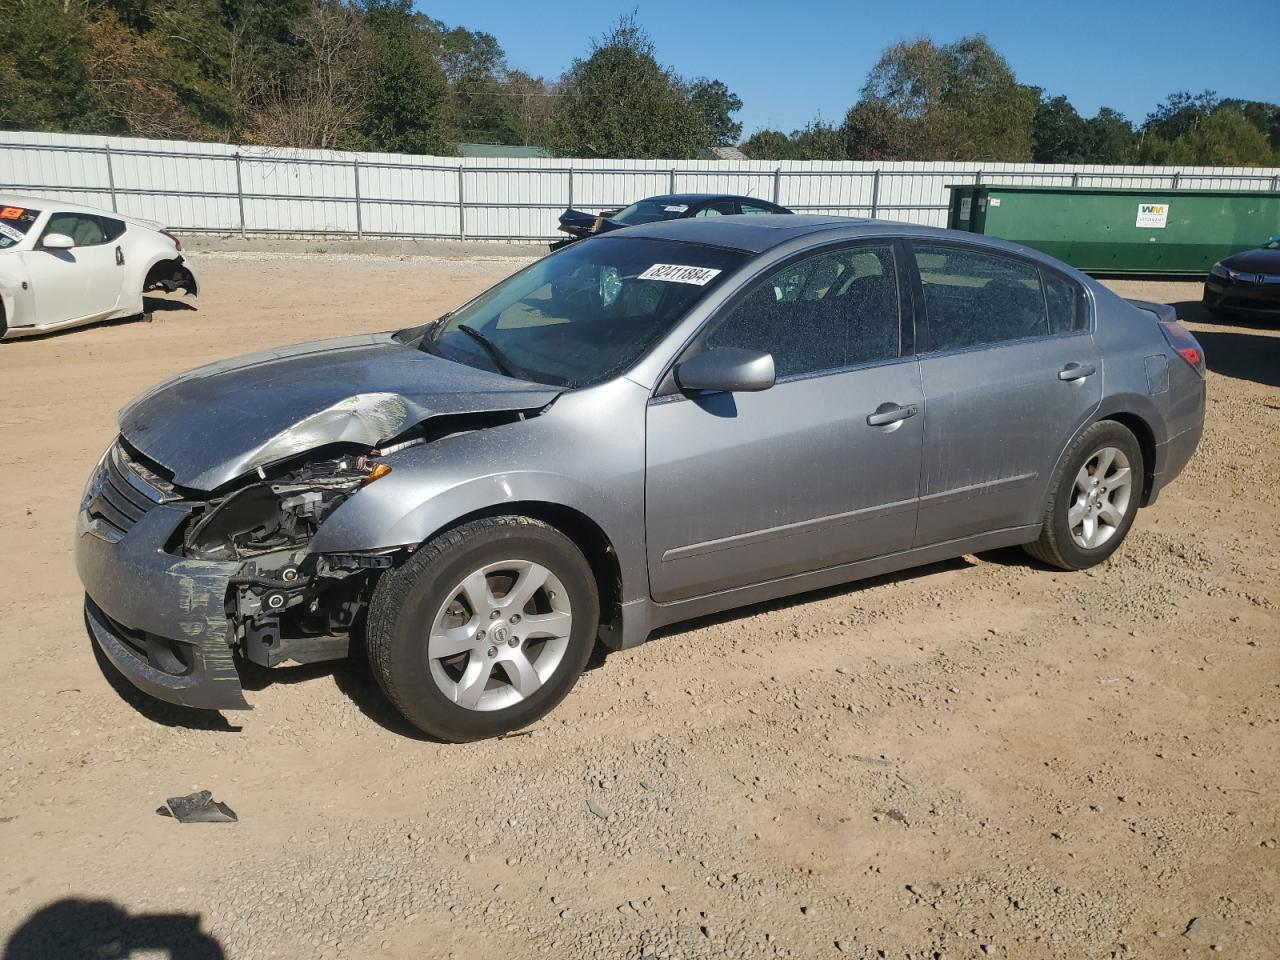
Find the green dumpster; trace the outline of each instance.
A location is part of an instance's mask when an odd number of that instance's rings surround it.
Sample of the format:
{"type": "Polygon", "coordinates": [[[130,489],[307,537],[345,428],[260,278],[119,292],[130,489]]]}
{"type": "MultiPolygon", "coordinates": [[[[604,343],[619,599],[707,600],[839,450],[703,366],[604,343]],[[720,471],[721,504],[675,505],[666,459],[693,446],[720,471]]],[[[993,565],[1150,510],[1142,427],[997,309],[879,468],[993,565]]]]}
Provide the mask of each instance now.
{"type": "Polygon", "coordinates": [[[1213,191],[969,185],[952,185],[948,227],[998,237],[1041,250],[1090,274],[1206,275],[1215,262],[1238,251],[1257,247],[1280,232],[1280,191],[1213,191]]]}

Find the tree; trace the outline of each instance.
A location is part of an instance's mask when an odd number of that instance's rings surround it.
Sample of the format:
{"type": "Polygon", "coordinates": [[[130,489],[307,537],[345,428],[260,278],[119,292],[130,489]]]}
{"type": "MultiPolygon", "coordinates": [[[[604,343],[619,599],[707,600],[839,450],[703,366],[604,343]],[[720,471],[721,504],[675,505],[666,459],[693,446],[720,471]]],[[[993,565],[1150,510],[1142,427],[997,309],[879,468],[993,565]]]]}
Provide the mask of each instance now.
{"type": "Polygon", "coordinates": [[[845,138],[841,130],[819,119],[811,121],[802,129],[792,132],[790,139],[793,160],[847,160],[848,156],[845,138]]]}
{"type": "Polygon", "coordinates": [[[105,9],[94,22],[87,23],[86,34],[90,48],[86,56],[91,82],[103,105],[102,113],[110,119],[111,126],[137,136],[163,138],[207,139],[211,132],[187,103],[183,102],[169,79],[174,71],[168,52],[151,35],[143,36],[124,26],[110,9],[105,9]]]}
{"type": "Polygon", "coordinates": [[[11,0],[0,19],[0,126],[11,129],[66,131],[91,131],[107,123],[101,100],[91,83],[88,70],[89,46],[85,31],[84,5],[78,2],[52,3],[47,0],[11,0]]]}
{"type": "Polygon", "coordinates": [[[503,87],[503,104],[507,117],[507,125],[513,134],[508,142],[519,144],[544,143],[548,141],[555,105],[556,91],[543,79],[519,70],[508,70],[503,87]]]}
{"type": "Polygon", "coordinates": [[[596,157],[671,158],[692,157],[714,137],[701,114],[691,104],[686,86],[673,72],[657,63],[653,42],[632,16],[623,16],[607,35],[593,44],[589,57],[575,60],[562,79],[547,143],[557,154],[596,157]]]}
{"type": "Polygon", "coordinates": [[[1144,141],[1144,162],[1206,166],[1270,166],[1280,162],[1264,135],[1236,107],[1220,106],[1211,113],[1189,127],[1171,142],[1156,134],[1149,135],[1144,141]]]}
{"type": "Polygon", "coordinates": [[[881,101],[864,98],[850,109],[841,128],[846,142],[846,153],[851,160],[886,160],[903,159],[904,153],[900,120],[889,105],[881,101]]]}
{"type": "Polygon", "coordinates": [[[939,48],[928,38],[896,44],[888,48],[870,72],[860,100],[847,115],[843,127],[850,154],[856,157],[932,160],[988,160],[1025,161],[1031,158],[1032,125],[1036,109],[1037,91],[1019,83],[1007,63],[980,34],[939,48]]]}
{"type": "Polygon", "coordinates": [[[1148,134],[1155,134],[1164,141],[1171,142],[1189,131],[1217,108],[1219,100],[1215,92],[1206,90],[1198,94],[1182,91],[1171,94],[1149,114],[1143,126],[1144,131],[1148,134]]]}
{"type": "Polygon", "coordinates": [[[754,160],[776,160],[793,159],[792,145],[787,135],[781,131],[770,129],[755,131],[740,147],[745,155],[754,160]]]}
{"type": "Polygon", "coordinates": [[[1280,153],[1280,104],[1260,101],[1250,101],[1231,98],[1222,99],[1220,106],[1237,108],[1250,123],[1266,136],[1272,149],[1280,153]]]}
{"type": "Polygon", "coordinates": [[[1128,120],[1120,113],[1108,107],[1101,107],[1094,117],[1085,121],[1086,156],[1089,162],[1114,165],[1132,163],[1137,159],[1137,136],[1128,120]]]}
{"type": "Polygon", "coordinates": [[[304,61],[291,76],[280,78],[255,106],[248,122],[253,138],[258,143],[305,148],[334,149],[354,144],[364,109],[363,82],[370,56],[371,39],[360,10],[334,0],[320,0],[293,28],[293,34],[306,52],[304,61]]]}
{"type": "Polygon", "coordinates": [[[371,53],[366,87],[362,130],[370,146],[376,149],[402,153],[441,154],[447,150],[442,113],[449,91],[444,72],[432,55],[428,38],[418,27],[410,0],[367,0],[366,17],[371,36],[371,53]]]}
{"type": "Polygon", "coordinates": [[[730,146],[737,143],[742,134],[742,124],[733,120],[733,114],[742,108],[744,102],[721,81],[702,77],[691,83],[689,98],[692,106],[699,113],[710,130],[715,144],[722,146],[730,146]]]}
{"type": "Polygon", "coordinates": [[[1032,159],[1038,163],[1082,163],[1088,160],[1088,142],[1087,123],[1064,95],[1040,100],[1034,116],[1032,138],[1032,159]]]}

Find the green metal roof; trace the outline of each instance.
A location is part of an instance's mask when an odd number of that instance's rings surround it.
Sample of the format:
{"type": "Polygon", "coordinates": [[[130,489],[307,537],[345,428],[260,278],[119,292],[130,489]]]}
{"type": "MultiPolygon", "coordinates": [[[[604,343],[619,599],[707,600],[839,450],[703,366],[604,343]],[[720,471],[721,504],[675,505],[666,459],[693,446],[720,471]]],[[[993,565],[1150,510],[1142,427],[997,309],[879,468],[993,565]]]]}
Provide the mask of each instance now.
{"type": "Polygon", "coordinates": [[[543,149],[531,146],[478,143],[459,143],[457,146],[459,155],[463,157],[484,158],[547,158],[552,155],[543,149]]]}

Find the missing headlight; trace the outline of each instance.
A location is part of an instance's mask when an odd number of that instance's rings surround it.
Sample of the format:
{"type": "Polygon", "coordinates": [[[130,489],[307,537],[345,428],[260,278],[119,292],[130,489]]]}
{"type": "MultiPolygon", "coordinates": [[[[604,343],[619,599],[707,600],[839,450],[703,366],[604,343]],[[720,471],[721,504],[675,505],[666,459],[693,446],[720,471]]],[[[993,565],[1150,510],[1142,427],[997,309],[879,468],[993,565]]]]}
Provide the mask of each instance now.
{"type": "Polygon", "coordinates": [[[212,560],[234,560],[292,548],[308,542],[327,517],[360,487],[389,472],[389,468],[367,457],[359,456],[308,464],[275,479],[254,482],[209,503],[191,517],[183,536],[183,553],[194,558],[212,560]]]}

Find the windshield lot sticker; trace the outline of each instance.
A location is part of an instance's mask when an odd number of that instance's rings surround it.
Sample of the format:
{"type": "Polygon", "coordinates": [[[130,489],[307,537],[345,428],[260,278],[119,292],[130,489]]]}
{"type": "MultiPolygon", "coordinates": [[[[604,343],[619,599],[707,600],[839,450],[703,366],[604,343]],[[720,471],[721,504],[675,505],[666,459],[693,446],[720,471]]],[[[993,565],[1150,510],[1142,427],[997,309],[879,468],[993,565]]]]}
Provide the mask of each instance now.
{"type": "Polygon", "coordinates": [[[0,222],[0,234],[16,242],[20,242],[25,238],[25,234],[10,226],[4,223],[0,222]]]}
{"type": "Polygon", "coordinates": [[[682,213],[688,211],[688,205],[683,204],[664,205],[664,212],[682,213]]]}
{"type": "Polygon", "coordinates": [[[639,275],[637,279],[691,284],[700,286],[704,285],[721,273],[719,269],[680,265],[660,264],[655,264],[639,275]]]}
{"type": "Polygon", "coordinates": [[[21,219],[24,212],[24,208],[16,207],[5,207],[0,210],[0,219],[16,220],[21,219]]]}
{"type": "Polygon", "coordinates": [[[1166,228],[1169,210],[1169,204],[1140,203],[1138,209],[1135,226],[1139,228],[1166,228]]]}

